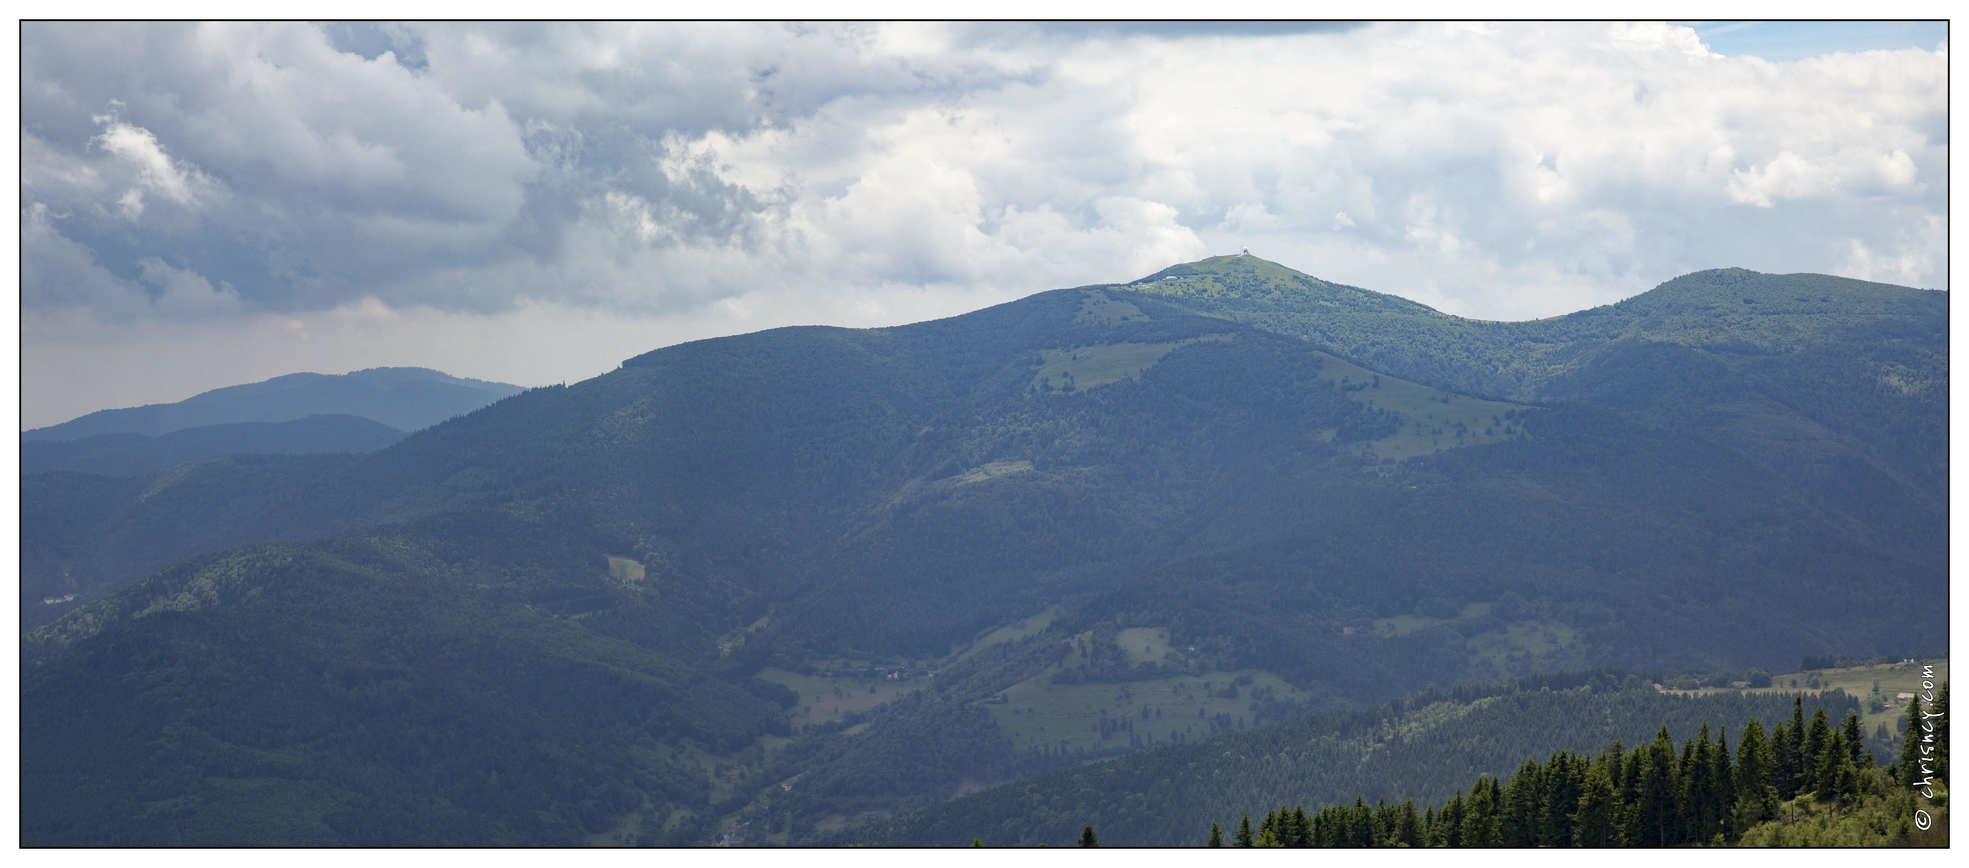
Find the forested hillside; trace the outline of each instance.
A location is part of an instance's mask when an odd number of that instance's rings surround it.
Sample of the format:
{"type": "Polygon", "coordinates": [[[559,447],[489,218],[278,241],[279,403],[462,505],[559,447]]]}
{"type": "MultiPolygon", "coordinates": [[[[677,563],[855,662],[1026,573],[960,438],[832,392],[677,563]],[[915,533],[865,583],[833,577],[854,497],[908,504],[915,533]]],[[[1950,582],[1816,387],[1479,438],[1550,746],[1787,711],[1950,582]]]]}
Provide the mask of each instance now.
{"type": "Polygon", "coordinates": [[[245,422],[187,428],[156,436],[131,433],[98,435],[71,441],[32,440],[21,443],[21,473],[65,471],[107,476],[150,476],[193,461],[227,455],[268,454],[290,455],[371,452],[403,438],[403,432],[372,420],[355,416],[326,414],[285,422],[245,422]]]}
{"type": "MultiPolygon", "coordinates": [[[[1366,345],[1320,345],[1230,319],[1169,287],[1258,264],[1207,260],[1176,281],[1057,290],[951,319],[885,329],[791,328],[662,348],[585,382],[522,392],[360,456],[209,459],[138,479],[51,473],[23,477],[24,595],[56,622],[28,621],[23,643],[24,838],[36,842],[797,842],[1098,758],[1205,739],[1447,685],[1593,667],[1779,669],[1806,655],[1883,655],[1946,644],[1946,506],[1908,476],[1947,458],[1930,383],[1874,394],[1879,428],[1842,427],[1827,460],[1852,476],[1804,474],[1729,425],[1684,425],[1608,401],[1547,398],[1398,370],[1366,345]],[[470,768],[495,753],[520,763],[493,781],[470,768]],[[242,798],[261,806],[254,825],[229,825],[242,798]],[[117,743],[100,761],[70,734],[117,743]]],[[[1827,284],[1823,312],[1786,312],[1780,329],[1736,308],[1642,317],[1644,337],[1682,334],[1712,355],[1729,334],[1835,336],[1811,322],[1942,316],[1889,292],[1827,284]]],[[[1380,339],[1418,348],[1469,323],[1351,289],[1359,303],[1336,324],[1386,318],[1380,339]]],[[[1776,377],[1826,405],[1843,407],[1846,380],[1776,377]]],[[[1644,377],[1678,395],[1706,387],[1699,364],[1644,377]]],[[[1271,302],[1280,316],[1314,317],[1321,298],[1286,294],[1271,302]]],[[[1947,372],[1914,327],[1909,371],[1947,372]]],[[[1603,383],[1585,361],[1537,383],[1603,383]]],[[[1450,364],[1465,346],[1445,337],[1429,357],[1450,364]]],[[[1595,730],[1566,749],[1598,750],[1609,733],[1595,730]]]]}
{"type": "Polygon", "coordinates": [[[1130,285],[1193,309],[1292,335],[1383,372],[1479,395],[1536,403],[1575,402],[1601,407],[1654,427],[1697,432],[1786,474],[1857,520],[1910,529],[1908,544],[1933,537],[1946,510],[1947,294],[1815,274],[1770,275],[1732,268],[1684,275],[1622,302],[1549,319],[1513,323],[1464,320],[1392,296],[1330,283],[1246,255],[1177,265],[1130,285]]]}
{"type": "MultiPolygon", "coordinates": [[[[1270,809],[1255,826],[1248,815],[1239,817],[1231,847],[1482,847],[1857,846],[1947,846],[1947,728],[1924,734],[1925,710],[1918,699],[1909,703],[1900,758],[1883,770],[1877,766],[1856,713],[1835,726],[1820,706],[1807,726],[1801,703],[1767,736],[1760,720],[1746,721],[1733,756],[1725,728],[1713,739],[1706,721],[1695,738],[1683,740],[1679,759],[1667,726],[1650,743],[1628,751],[1617,741],[1594,757],[1559,750],[1546,763],[1528,759],[1506,779],[1483,775],[1442,803],[1418,809],[1415,800],[1328,806],[1309,813],[1302,807],[1270,809]]],[[[1947,687],[1943,682],[1934,705],[1933,717],[1946,719],[1947,687]]],[[[1214,823],[1206,846],[1224,846],[1221,828],[1214,823]]]]}
{"type": "Polygon", "coordinates": [[[244,530],[271,501],[305,479],[347,464],[351,455],[223,455],[187,464],[147,477],[119,477],[56,471],[21,476],[21,607],[23,632],[46,623],[94,600],[194,555],[266,538],[244,530]]]}
{"type": "MultiPolygon", "coordinates": [[[[1777,726],[1792,712],[1795,697],[1730,694],[1696,698],[1664,695],[1630,677],[1623,689],[1618,675],[1595,675],[1424,693],[1375,707],[1323,713],[1257,730],[1137,754],[997,788],[855,831],[844,842],[948,847],[979,839],[990,845],[1069,845],[1085,825],[1093,825],[1106,845],[1194,846],[1203,844],[1214,821],[1228,833],[1246,813],[1257,819],[1280,805],[1321,806],[1363,798],[1368,803],[1444,803],[1480,776],[1503,777],[1531,756],[1591,751],[1613,742],[1645,746],[1657,729],[1694,730],[1707,720],[1754,720],[1777,726]]],[[[1825,708],[1835,717],[1853,713],[1858,704],[1845,694],[1824,694],[1803,708],[1825,708]]]]}

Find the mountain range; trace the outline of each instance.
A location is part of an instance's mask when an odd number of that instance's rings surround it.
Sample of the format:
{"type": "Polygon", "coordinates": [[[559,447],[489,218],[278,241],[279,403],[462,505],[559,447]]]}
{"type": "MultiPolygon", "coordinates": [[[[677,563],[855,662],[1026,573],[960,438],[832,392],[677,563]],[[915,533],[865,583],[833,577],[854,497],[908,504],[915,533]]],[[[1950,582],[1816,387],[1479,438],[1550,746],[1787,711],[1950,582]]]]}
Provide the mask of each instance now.
{"type": "Polygon", "coordinates": [[[1529,323],[1473,322],[1242,255],[1181,265],[1131,283],[1058,290],[950,319],[884,329],[790,328],[663,348],[589,381],[517,393],[363,455],[216,458],[137,478],[53,472],[23,476],[23,588],[84,563],[113,591],[23,635],[23,841],[43,843],[706,843],[767,821],[781,842],[811,841],[988,785],[1454,684],[1581,668],[1780,667],[1808,654],[1877,655],[1946,643],[1947,295],[1824,276],[1701,271],[1611,306],[1529,323]]]}

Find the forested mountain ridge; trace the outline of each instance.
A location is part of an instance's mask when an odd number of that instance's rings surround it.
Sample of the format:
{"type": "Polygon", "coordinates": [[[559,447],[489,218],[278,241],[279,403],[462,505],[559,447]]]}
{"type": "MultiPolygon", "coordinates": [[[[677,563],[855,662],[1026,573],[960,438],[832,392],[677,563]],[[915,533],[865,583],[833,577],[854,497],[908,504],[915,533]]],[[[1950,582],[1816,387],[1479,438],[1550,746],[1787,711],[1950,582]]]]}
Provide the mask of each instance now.
{"type": "Polygon", "coordinates": [[[1247,255],[1175,266],[1130,285],[1196,310],[1300,338],[1383,372],[1479,395],[1536,403],[1575,402],[1599,406],[1651,426],[1693,431],[1738,450],[1882,525],[1921,526],[1914,537],[1929,536],[1946,507],[1947,293],[1813,274],[1770,275],[1734,268],[1691,273],[1621,302],[1548,319],[1520,322],[1479,321],[1450,316],[1402,299],[1319,280],[1247,255]]]}
{"type": "Polygon", "coordinates": [[[20,583],[22,630],[30,630],[189,557],[245,543],[265,541],[265,537],[245,530],[268,504],[306,479],[346,463],[352,455],[229,455],[190,462],[149,477],[115,477],[57,470],[20,476],[22,497],[20,583]]]}
{"type": "Polygon", "coordinates": [[[227,455],[357,453],[379,449],[402,438],[404,432],[367,418],[326,413],[284,422],[241,422],[182,429],[155,436],[131,433],[97,435],[70,441],[31,440],[21,443],[21,466],[23,474],[64,471],[110,476],[151,476],[192,461],[227,455]]]}
{"type": "MultiPolygon", "coordinates": [[[[232,794],[267,776],[314,794],[286,802],[312,840],[408,844],[484,827],[488,840],[704,842],[739,814],[769,818],[785,841],[1065,765],[1450,683],[1585,666],[1775,666],[1804,654],[1879,653],[1944,637],[1945,539],[1788,476],[1740,444],[1596,406],[1477,397],[1409,380],[1338,353],[1118,285],[1055,291],[951,319],[885,329],[794,328],[662,348],[591,381],[524,392],[366,455],[334,458],[270,484],[224,488],[175,512],[124,508],[156,480],[113,483],[40,475],[41,496],[75,501],[42,532],[76,550],[79,521],[114,529],[167,519],[197,525],[220,503],[225,544],[288,540],[268,548],[203,554],[24,637],[24,748],[42,752],[23,791],[97,793],[49,800],[22,824],[39,841],[156,841],[173,826],[122,822],[168,805],[207,842],[263,840],[220,824],[232,794]],[[410,757],[401,801],[369,799],[389,777],[355,780],[333,771],[357,742],[312,737],[285,723],[305,702],[264,686],[340,678],[395,709],[374,732],[444,720],[439,697],[505,685],[510,661],[540,654],[565,662],[567,684],[611,683],[622,672],[759,700],[723,733],[670,724],[675,691],[624,706],[521,679],[470,738],[518,755],[576,737],[588,753],[542,827],[513,820],[529,797],[447,765],[436,745],[410,757]],[[168,670],[186,689],[142,698],[158,731],[113,769],[44,745],[74,719],[120,715],[128,685],[168,670]],[[377,630],[434,634],[512,651],[481,658],[370,635],[377,630]],[[591,738],[529,730],[532,715],[617,721],[591,738]],[[237,664],[235,643],[265,644],[271,672],[237,664]],[[260,765],[195,763],[247,748],[268,755],[260,765]],[[345,598],[377,622],[319,616],[345,598]],[[141,769],[208,768],[149,786],[141,769]]],[[[1396,304],[1398,316],[1450,320],[1396,304]]]]}
{"type": "Polygon", "coordinates": [[[1946,376],[1946,293],[1815,274],[1769,275],[1737,268],[1716,269],[1683,275],[1623,301],[1556,317],[1518,322],[1475,320],[1446,314],[1405,299],[1321,280],[1249,255],[1218,257],[1175,266],[1127,285],[1128,290],[1161,296],[1191,309],[1306,339],[1381,371],[1485,395],[1518,400],[1537,399],[1551,380],[1571,372],[1594,351],[1627,339],[1740,352],[1795,352],[1823,343],[1843,343],[1854,349],[1888,348],[1906,354],[1905,371],[1883,370],[1893,387],[1912,394],[1932,392],[1936,375],[1946,376]]]}

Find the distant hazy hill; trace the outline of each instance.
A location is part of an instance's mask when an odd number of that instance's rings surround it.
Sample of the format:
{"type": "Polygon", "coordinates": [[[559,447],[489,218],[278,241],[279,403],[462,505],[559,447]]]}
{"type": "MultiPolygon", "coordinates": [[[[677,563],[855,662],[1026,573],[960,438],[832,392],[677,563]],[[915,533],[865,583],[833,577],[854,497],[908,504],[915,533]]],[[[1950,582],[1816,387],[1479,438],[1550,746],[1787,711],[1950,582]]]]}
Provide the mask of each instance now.
{"type": "Polygon", "coordinates": [[[370,419],[347,415],[318,415],[285,422],[242,422],[187,428],[156,436],[130,433],[98,435],[77,440],[32,440],[21,445],[21,472],[70,471],[115,476],[142,476],[160,472],[193,460],[232,454],[301,454],[370,452],[402,439],[404,432],[370,419]]]}
{"type": "Polygon", "coordinates": [[[189,428],[244,422],[284,422],[312,416],[334,414],[363,417],[402,431],[415,431],[522,391],[521,387],[453,376],[425,368],[375,368],[339,375],[296,373],[260,382],[211,390],[175,403],[98,411],[61,424],[23,432],[22,440],[72,440],[108,434],[131,433],[155,436],[189,428]]]}
{"type": "Polygon", "coordinates": [[[533,389],[361,455],[207,459],[143,479],[29,473],[23,477],[23,585],[43,610],[75,608],[23,636],[22,840],[31,844],[794,843],[984,785],[1469,680],[1585,668],[1789,666],[1803,654],[1887,654],[1946,642],[1946,296],[1806,274],[1682,277],[1618,306],[1525,324],[1476,323],[1248,258],[1207,259],[1144,283],[1063,289],[935,322],[886,329],[787,328],[660,349],[568,386],[533,389]],[[85,574],[102,595],[54,605],[85,574]]]}

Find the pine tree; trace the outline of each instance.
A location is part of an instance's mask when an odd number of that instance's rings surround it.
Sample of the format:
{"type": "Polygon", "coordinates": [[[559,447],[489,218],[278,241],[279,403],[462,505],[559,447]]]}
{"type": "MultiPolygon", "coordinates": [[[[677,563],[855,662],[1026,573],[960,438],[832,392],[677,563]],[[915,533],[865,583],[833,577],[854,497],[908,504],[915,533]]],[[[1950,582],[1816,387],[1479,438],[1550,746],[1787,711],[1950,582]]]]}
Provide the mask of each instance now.
{"type": "Polygon", "coordinates": [[[1931,705],[1931,713],[1935,715],[1934,720],[1938,722],[1936,729],[1936,750],[1933,763],[1937,779],[1946,782],[1948,778],[1948,682],[1943,681],[1931,705]]]}
{"type": "Polygon", "coordinates": [[[1543,801],[1538,791],[1542,781],[1541,768],[1536,761],[1527,760],[1512,777],[1508,786],[1503,789],[1499,813],[1499,839],[1502,846],[1518,848],[1538,846],[1539,810],[1543,801]]]}
{"type": "Polygon", "coordinates": [[[1464,846],[1462,834],[1463,823],[1467,812],[1463,793],[1459,788],[1445,806],[1443,811],[1438,813],[1437,817],[1443,828],[1441,838],[1443,845],[1452,848],[1458,848],[1464,846]]]}
{"type": "Polygon", "coordinates": [[[1861,798],[1860,774],[1858,768],[1849,755],[1840,755],[1836,761],[1826,786],[1835,795],[1840,805],[1849,809],[1857,806],[1861,798]]]}
{"type": "Polygon", "coordinates": [[[1710,776],[1712,787],[1709,815],[1712,819],[1712,825],[1704,830],[1704,841],[1720,833],[1728,837],[1734,834],[1730,827],[1731,813],[1736,801],[1735,773],[1732,767],[1726,728],[1719,727],[1717,743],[1711,758],[1710,776]]]}
{"type": "MultiPolygon", "coordinates": [[[[1677,768],[1676,787],[1678,806],[1676,813],[1676,828],[1672,835],[1678,843],[1685,843],[1694,839],[1703,822],[1702,809],[1706,794],[1706,781],[1701,779],[1706,776],[1706,743],[1699,745],[1694,739],[1686,739],[1677,768]]],[[[1703,734],[1708,735],[1705,723],[1703,734]]]]}
{"type": "Polygon", "coordinates": [[[1295,807],[1292,813],[1287,835],[1285,835],[1286,845],[1290,847],[1313,847],[1312,825],[1302,807],[1295,807]]]}
{"type": "Polygon", "coordinates": [[[1799,793],[1810,790],[1809,777],[1811,766],[1811,757],[1803,751],[1806,727],[1802,710],[1802,696],[1795,696],[1793,716],[1787,734],[1787,741],[1784,749],[1788,755],[1786,760],[1791,776],[1785,798],[1790,799],[1799,793]]]}
{"type": "Polygon", "coordinates": [[[1844,732],[1838,729],[1834,729],[1823,750],[1816,771],[1816,776],[1819,783],[1819,792],[1829,796],[1836,796],[1836,777],[1841,763],[1852,764],[1851,753],[1846,744],[1844,732]]]}
{"type": "Polygon", "coordinates": [[[1794,783],[1798,776],[1798,759],[1790,748],[1792,743],[1790,731],[1785,723],[1779,723],[1774,727],[1771,737],[1771,747],[1773,762],[1771,773],[1771,781],[1778,794],[1780,800],[1788,800],[1794,793],[1794,783]]]}
{"type": "Polygon", "coordinates": [[[1842,724],[1841,728],[1848,748],[1851,761],[1858,767],[1872,767],[1871,753],[1866,749],[1862,724],[1858,714],[1849,714],[1842,724]]]}
{"type": "Polygon", "coordinates": [[[1801,751],[1804,782],[1799,789],[1804,792],[1816,791],[1830,782],[1824,778],[1829,776],[1835,764],[1827,761],[1826,754],[1831,745],[1832,728],[1822,705],[1816,710],[1804,739],[1801,751]]]}
{"type": "Polygon", "coordinates": [[[1234,839],[1234,847],[1250,848],[1254,846],[1254,840],[1249,820],[1249,815],[1245,814],[1241,820],[1239,827],[1234,839]]]}
{"type": "Polygon", "coordinates": [[[1643,795],[1643,771],[1649,752],[1648,748],[1642,747],[1626,753],[1621,772],[1621,785],[1618,802],[1618,821],[1621,846],[1635,847],[1648,846],[1647,832],[1645,826],[1645,814],[1642,809],[1643,795]]]}
{"type": "Polygon", "coordinates": [[[1907,785],[1923,777],[1921,768],[1922,724],[1921,699],[1917,696],[1910,699],[1906,712],[1905,733],[1901,753],[1895,765],[1895,779],[1899,784],[1907,785]]]}
{"type": "Polygon", "coordinates": [[[1280,835],[1278,813],[1274,811],[1268,813],[1261,824],[1258,836],[1254,845],[1259,848],[1276,848],[1286,846],[1280,835]]]}
{"type": "Polygon", "coordinates": [[[1217,823],[1212,821],[1210,833],[1206,847],[1219,848],[1223,847],[1223,841],[1221,831],[1217,823]]]}
{"type": "Polygon", "coordinates": [[[1746,723],[1742,740],[1739,745],[1737,769],[1735,778],[1737,798],[1733,834],[1739,834],[1751,826],[1774,818],[1779,800],[1779,792],[1774,782],[1777,774],[1775,755],[1759,721],[1752,719],[1746,723]]]}
{"type": "Polygon", "coordinates": [[[1573,840],[1577,846],[1608,847],[1619,843],[1616,831],[1616,806],[1617,794],[1605,765],[1596,765],[1588,771],[1575,815],[1573,840]]]}
{"type": "Polygon", "coordinates": [[[1548,764],[1541,827],[1540,844],[1544,846],[1569,847],[1573,845],[1573,815],[1577,810],[1586,772],[1586,764],[1583,758],[1570,752],[1561,752],[1548,764]]]}
{"type": "Polygon", "coordinates": [[[1083,848],[1092,848],[1100,846],[1097,836],[1092,826],[1089,825],[1084,827],[1083,831],[1078,839],[1077,846],[1083,848]]]}
{"type": "Polygon", "coordinates": [[[1721,798],[1721,792],[1727,788],[1727,769],[1719,769],[1718,756],[1720,749],[1710,740],[1709,725],[1705,721],[1700,728],[1690,766],[1685,772],[1686,780],[1684,787],[1691,802],[1690,809],[1686,811],[1688,825],[1685,832],[1689,841],[1699,843],[1708,841],[1721,831],[1722,822],[1727,810],[1727,802],[1721,798]]]}
{"type": "Polygon", "coordinates": [[[1497,807],[1498,803],[1495,778],[1480,778],[1465,803],[1462,823],[1461,846],[1468,848],[1501,846],[1498,837],[1497,807]]]}
{"type": "Polygon", "coordinates": [[[1664,847],[1680,842],[1677,836],[1677,794],[1679,789],[1676,771],[1678,766],[1675,751],[1667,729],[1663,727],[1645,752],[1645,759],[1640,770],[1641,783],[1637,808],[1639,812],[1635,828],[1641,846],[1664,847]]]}
{"type": "Polygon", "coordinates": [[[1413,799],[1407,799],[1397,809],[1395,822],[1389,843],[1414,848],[1425,846],[1422,819],[1418,816],[1413,799]]]}

